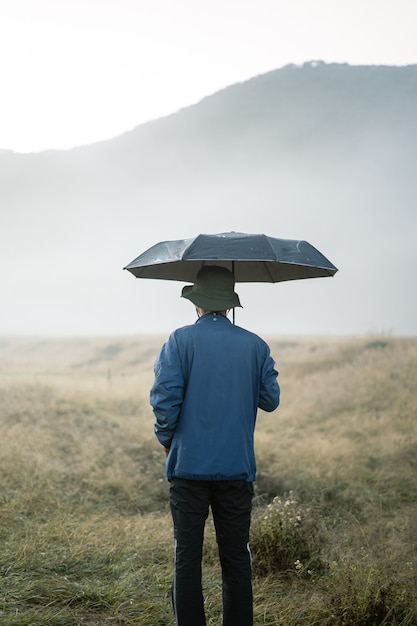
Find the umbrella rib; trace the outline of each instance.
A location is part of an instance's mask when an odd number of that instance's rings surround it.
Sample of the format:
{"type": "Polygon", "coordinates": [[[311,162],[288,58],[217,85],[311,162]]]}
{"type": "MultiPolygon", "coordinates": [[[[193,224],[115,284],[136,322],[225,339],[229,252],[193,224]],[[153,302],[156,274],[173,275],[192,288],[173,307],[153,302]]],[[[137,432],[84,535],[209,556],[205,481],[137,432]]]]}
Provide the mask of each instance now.
{"type": "MultiPolygon", "coordinates": [[[[274,283],[275,282],[273,278],[273,276],[266,262],[264,260],[264,267],[266,268],[267,274],[268,274],[270,278],[270,282],[274,283]]],[[[272,256],[275,256],[274,251],[271,244],[269,240],[265,236],[266,242],[267,242],[272,254],[272,256]]]]}
{"type": "Polygon", "coordinates": [[[275,282],[273,278],[273,276],[271,272],[267,263],[267,262],[263,261],[265,262],[263,263],[267,273],[270,278],[270,282],[274,283],[275,282]]]}

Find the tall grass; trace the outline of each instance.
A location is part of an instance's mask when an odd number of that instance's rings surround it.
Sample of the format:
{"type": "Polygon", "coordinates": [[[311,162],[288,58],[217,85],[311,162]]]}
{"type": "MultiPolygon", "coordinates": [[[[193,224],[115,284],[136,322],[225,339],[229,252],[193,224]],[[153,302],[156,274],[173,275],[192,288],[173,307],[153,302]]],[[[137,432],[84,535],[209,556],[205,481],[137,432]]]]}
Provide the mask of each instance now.
{"type": "MultiPolygon", "coordinates": [[[[152,363],[162,338],[137,337],[73,340],[3,339],[0,345],[0,623],[5,626],[93,626],[117,624],[172,625],[170,591],[173,565],[171,521],[168,506],[163,454],[153,435],[153,418],[148,403],[148,390],[152,380],[152,363]]],[[[282,405],[274,414],[259,413],[256,437],[258,472],[251,541],[254,563],[255,624],[292,626],[417,625],[416,575],[417,571],[417,424],[417,340],[388,337],[269,339],[280,373],[282,405]]],[[[204,557],[204,582],[208,624],[221,624],[221,583],[212,519],[208,519],[204,557]]]]}

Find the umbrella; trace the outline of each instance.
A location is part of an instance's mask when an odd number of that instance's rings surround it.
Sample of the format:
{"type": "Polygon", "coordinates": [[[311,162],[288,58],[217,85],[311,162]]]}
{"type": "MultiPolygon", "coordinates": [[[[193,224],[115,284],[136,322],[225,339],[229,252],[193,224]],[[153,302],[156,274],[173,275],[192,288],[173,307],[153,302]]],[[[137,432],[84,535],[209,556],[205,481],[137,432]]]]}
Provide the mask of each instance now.
{"type": "Polygon", "coordinates": [[[150,278],[194,282],[198,271],[205,265],[220,265],[232,271],[236,282],[277,282],[318,277],[332,276],[337,272],[337,268],[315,248],[306,241],[274,238],[261,234],[249,234],[234,232],[215,234],[201,234],[194,238],[161,242],[148,249],[130,263],[125,268],[138,278],[150,278]]]}
{"type": "MultiPolygon", "coordinates": [[[[215,234],[201,234],[194,238],[161,242],[153,246],[141,254],[124,268],[138,278],[150,278],[190,282],[194,282],[198,272],[204,265],[219,265],[232,271],[236,282],[277,282],[318,277],[332,276],[337,272],[337,268],[313,246],[305,241],[274,238],[261,234],[249,234],[234,232],[215,234]]],[[[235,321],[235,313],[233,309],[233,324],[235,321]]]]}

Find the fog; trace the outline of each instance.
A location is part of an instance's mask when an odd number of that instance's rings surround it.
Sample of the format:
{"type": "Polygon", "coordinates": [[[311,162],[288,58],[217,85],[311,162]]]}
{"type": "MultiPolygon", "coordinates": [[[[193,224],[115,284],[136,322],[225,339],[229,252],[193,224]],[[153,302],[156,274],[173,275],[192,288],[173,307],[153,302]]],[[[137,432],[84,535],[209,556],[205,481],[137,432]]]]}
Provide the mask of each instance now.
{"type": "Polygon", "coordinates": [[[417,196],[414,135],[371,128],[352,133],[322,132],[317,140],[302,145],[291,137],[277,145],[268,132],[268,119],[261,118],[257,126],[238,124],[241,108],[234,117],[221,118],[215,137],[205,122],[219,104],[214,95],[211,101],[139,128],[115,140],[73,150],[24,155],[0,152],[1,173],[0,254],[2,273],[0,334],[65,335],[164,333],[195,320],[193,306],[180,297],[182,283],[136,279],[122,268],[150,246],[159,241],[230,231],[263,233],[276,237],[307,240],[340,269],[334,277],[275,284],[236,284],[244,308],[236,311],[236,323],[262,334],[345,334],[386,333],[413,335],[417,333],[417,300],[414,275],[417,264],[415,200],[417,196]]]}

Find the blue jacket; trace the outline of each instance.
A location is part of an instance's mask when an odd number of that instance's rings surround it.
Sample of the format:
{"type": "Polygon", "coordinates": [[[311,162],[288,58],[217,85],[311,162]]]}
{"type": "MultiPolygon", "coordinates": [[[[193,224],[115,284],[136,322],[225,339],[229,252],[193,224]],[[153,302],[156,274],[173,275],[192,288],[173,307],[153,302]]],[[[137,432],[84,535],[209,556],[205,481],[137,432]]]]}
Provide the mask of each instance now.
{"type": "Polygon", "coordinates": [[[199,480],[244,480],[249,482],[255,480],[256,472],[254,449],[254,430],[258,407],[266,411],[273,411],[279,404],[280,391],[277,379],[278,374],[268,346],[260,337],[233,324],[224,316],[208,313],[197,320],[195,324],[175,330],[163,346],[155,363],[155,380],[150,393],[150,401],[156,418],[155,433],[160,443],[169,449],[166,465],[167,478],[177,477],[199,480]]]}

